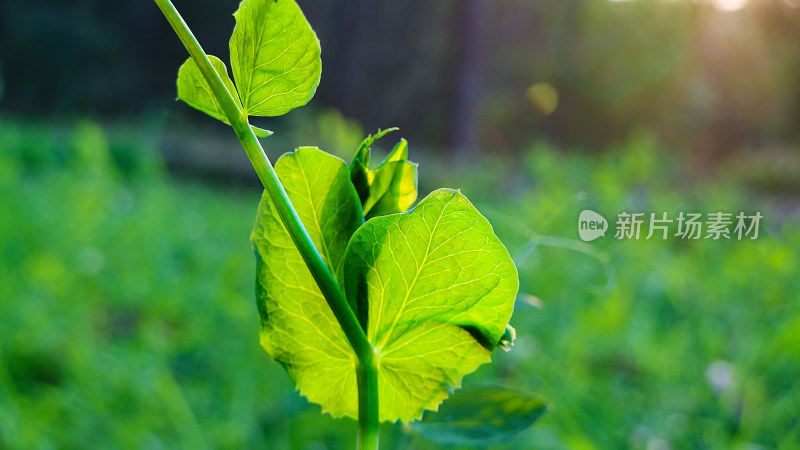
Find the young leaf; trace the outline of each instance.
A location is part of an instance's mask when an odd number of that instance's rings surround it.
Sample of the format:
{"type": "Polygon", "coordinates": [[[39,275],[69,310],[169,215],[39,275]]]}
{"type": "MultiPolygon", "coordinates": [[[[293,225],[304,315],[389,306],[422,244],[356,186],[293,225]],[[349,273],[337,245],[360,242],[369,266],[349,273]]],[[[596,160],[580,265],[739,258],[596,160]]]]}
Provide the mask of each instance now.
{"type": "MultiPolygon", "coordinates": [[[[178,98],[186,103],[190,106],[203,112],[229,125],[230,124],[220,104],[215,97],[193,58],[189,58],[180,68],[178,74],[177,86],[178,98]]],[[[209,54],[208,56],[213,66],[222,79],[227,89],[238,103],[239,99],[237,92],[228,74],[226,65],[218,58],[209,54]]]]}
{"type": "Polygon", "coordinates": [[[375,137],[370,136],[362,143],[351,165],[351,177],[361,200],[365,217],[369,218],[406,211],[412,206],[417,197],[417,164],[407,160],[408,154],[407,141],[402,138],[381,164],[374,170],[369,170],[369,162],[371,154],[371,146],[375,141],[389,132],[397,129],[393,128],[378,133],[375,137]]]}
{"type": "MultiPolygon", "coordinates": [[[[257,299],[261,328],[261,343],[274,360],[284,366],[302,394],[336,416],[357,409],[356,359],[342,330],[265,192],[260,203],[256,225],[251,237],[257,260],[257,299]]],[[[301,148],[281,157],[275,165],[275,169],[310,236],[334,274],[338,273],[349,238],[364,221],[357,195],[350,181],[348,166],[343,161],[316,148],[301,148]]]]}
{"type": "Polygon", "coordinates": [[[509,352],[513,346],[515,342],[516,338],[516,329],[509,324],[506,327],[505,331],[497,345],[498,347],[507,352],[509,352]]]}
{"type": "Polygon", "coordinates": [[[234,78],[240,94],[245,113],[254,116],[280,116],[295,108],[305,105],[313,96],[319,83],[321,73],[320,44],[315,33],[294,0],[244,0],[235,14],[236,24],[230,44],[231,63],[234,78]]]}
{"type": "Polygon", "coordinates": [[[371,154],[371,146],[379,139],[391,132],[399,130],[394,127],[381,131],[380,129],[374,136],[369,135],[363,140],[358,149],[350,166],[351,176],[352,181],[362,201],[368,197],[369,191],[370,181],[367,176],[369,170],[371,154]]]}
{"type": "Polygon", "coordinates": [[[381,216],[368,221],[355,233],[348,244],[342,277],[346,295],[356,311],[378,356],[378,381],[381,420],[393,421],[418,419],[425,409],[435,409],[446,396],[449,388],[459,387],[462,377],[490,359],[490,351],[501,339],[511,316],[518,285],[516,268],[506,249],[494,234],[491,225],[459,191],[440,189],[431,194],[409,213],[381,216]]]}
{"type": "Polygon", "coordinates": [[[361,162],[365,167],[369,167],[371,151],[371,146],[378,140],[390,133],[400,129],[396,127],[392,127],[384,130],[380,130],[374,135],[368,135],[359,146],[359,148],[354,158],[354,163],[357,161],[361,162]]]}
{"type": "Polygon", "coordinates": [[[498,387],[472,387],[456,392],[442,404],[437,412],[426,413],[422,421],[414,424],[413,428],[423,436],[440,444],[449,445],[462,445],[483,446],[503,442],[529,427],[547,412],[547,405],[538,397],[525,393],[498,387]]]}

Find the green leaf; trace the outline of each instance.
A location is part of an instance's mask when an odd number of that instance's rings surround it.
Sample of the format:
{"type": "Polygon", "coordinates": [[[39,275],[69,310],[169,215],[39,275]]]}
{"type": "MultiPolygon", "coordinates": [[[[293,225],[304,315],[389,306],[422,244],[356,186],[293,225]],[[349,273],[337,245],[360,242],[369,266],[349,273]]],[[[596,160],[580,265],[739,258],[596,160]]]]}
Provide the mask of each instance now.
{"type": "Polygon", "coordinates": [[[315,33],[294,0],[244,0],[235,14],[236,24],[230,44],[231,63],[233,74],[246,115],[258,116],[280,116],[295,108],[305,105],[313,96],[319,83],[321,73],[320,44],[315,33]]]}
{"type": "Polygon", "coordinates": [[[371,146],[379,139],[389,133],[399,129],[396,127],[378,131],[375,136],[369,135],[362,141],[350,166],[351,176],[352,181],[362,201],[363,202],[369,195],[370,180],[367,175],[369,171],[371,152],[371,146]]]}
{"type": "Polygon", "coordinates": [[[511,316],[518,285],[516,268],[506,249],[495,235],[490,224],[459,191],[441,189],[432,193],[410,212],[377,217],[366,222],[353,236],[348,244],[342,276],[345,292],[377,353],[378,381],[381,420],[387,421],[419,419],[425,409],[434,409],[448,396],[448,389],[459,387],[462,377],[490,359],[490,352],[501,339],[511,316]]]}
{"type": "MultiPolygon", "coordinates": [[[[178,97],[187,104],[229,125],[231,125],[220,104],[216,99],[194,60],[190,57],[179,69],[177,85],[178,97]]],[[[222,79],[226,87],[241,108],[239,96],[229,76],[225,64],[216,56],[208,55],[213,66],[222,79]]],[[[251,125],[251,128],[256,136],[261,138],[271,136],[274,132],[251,125]]]]}
{"type": "MultiPolygon", "coordinates": [[[[324,411],[339,416],[345,411],[357,410],[356,359],[342,330],[265,192],[260,203],[256,225],[251,237],[257,260],[257,300],[261,329],[261,343],[274,360],[284,366],[302,394],[311,401],[322,405],[324,411]]],[[[281,157],[275,165],[275,169],[292,202],[315,245],[334,274],[338,274],[349,238],[364,221],[357,195],[350,181],[349,170],[345,162],[316,148],[301,148],[281,157]]]]}
{"type": "Polygon", "coordinates": [[[378,133],[374,136],[368,136],[362,143],[351,165],[351,177],[361,200],[365,217],[369,218],[406,211],[412,206],[417,197],[417,175],[418,165],[407,160],[408,154],[408,147],[406,139],[401,139],[381,164],[374,170],[369,170],[369,164],[372,144],[380,138],[398,128],[392,128],[378,133]]]}
{"type": "Polygon", "coordinates": [[[256,136],[261,138],[266,137],[268,137],[274,134],[272,131],[260,128],[253,125],[249,125],[256,136]]]}
{"type": "Polygon", "coordinates": [[[362,162],[364,166],[369,167],[371,151],[371,146],[379,139],[392,132],[400,130],[396,126],[385,130],[380,130],[374,135],[368,135],[361,143],[354,159],[354,162],[358,161],[362,162]]]}
{"type": "Polygon", "coordinates": [[[547,405],[538,397],[525,393],[498,387],[472,387],[457,392],[444,402],[437,412],[427,413],[422,421],[413,425],[414,429],[425,437],[438,443],[448,445],[469,445],[480,446],[503,442],[529,427],[548,411],[547,405]]]}
{"type": "MultiPolygon", "coordinates": [[[[178,74],[177,86],[178,98],[192,107],[201,111],[229,125],[230,124],[220,104],[215,97],[193,58],[189,58],[180,68],[178,74]]],[[[228,74],[226,65],[217,57],[208,55],[213,66],[222,79],[225,86],[238,103],[239,99],[237,92],[228,74]]]]}

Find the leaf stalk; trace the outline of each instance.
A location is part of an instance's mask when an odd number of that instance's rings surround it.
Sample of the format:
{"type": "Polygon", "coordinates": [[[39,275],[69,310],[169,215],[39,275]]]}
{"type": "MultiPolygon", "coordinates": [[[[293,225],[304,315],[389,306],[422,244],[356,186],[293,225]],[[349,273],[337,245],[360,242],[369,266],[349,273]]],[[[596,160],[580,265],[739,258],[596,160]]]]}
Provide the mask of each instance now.
{"type": "Polygon", "coordinates": [[[359,415],[359,430],[357,448],[360,450],[370,450],[378,448],[378,399],[377,372],[376,357],[375,353],[371,351],[369,357],[359,361],[359,366],[357,372],[359,415]]]}

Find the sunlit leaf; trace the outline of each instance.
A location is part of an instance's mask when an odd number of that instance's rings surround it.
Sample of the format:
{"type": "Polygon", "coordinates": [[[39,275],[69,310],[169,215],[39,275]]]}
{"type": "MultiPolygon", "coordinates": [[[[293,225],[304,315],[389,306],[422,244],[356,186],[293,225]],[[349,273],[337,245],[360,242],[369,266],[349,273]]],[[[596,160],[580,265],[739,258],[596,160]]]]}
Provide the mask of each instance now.
{"type": "Polygon", "coordinates": [[[438,411],[426,413],[422,422],[414,423],[413,428],[425,437],[438,443],[448,445],[486,445],[503,442],[529,427],[547,412],[547,405],[538,397],[525,393],[499,387],[473,387],[457,391],[441,405],[438,411]]]}
{"type": "MultiPolygon", "coordinates": [[[[215,97],[193,58],[189,58],[179,69],[177,85],[178,98],[194,108],[199,110],[225,123],[230,124],[220,104],[215,97]]],[[[217,57],[208,55],[210,61],[215,69],[222,79],[226,88],[238,103],[238,94],[228,74],[226,65],[217,57]]]]}
{"type": "MultiPolygon", "coordinates": [[[[283,365],[303,395],[337,416],[357,408],[355,357],[340,327],[266,193],[260,203],[256,225],[251,238],[257,259],[257,301],[261,326],[261,344],[275,361],[283,365]]],[[[344,161],[315,148],[302,148],[283,156],[275,164],[276,171],[303,223],[326,262],[336,275],[342,261],[349,238],[362,223],[363,219],[357,195],[350,181],[349,170],[344,161]]]]}
{"type": "Polygon", "coordinates": [[[256,116],[280,116],[295,108],[306,104],[313,96],[319,83],[321,72],[320,45],[316,35],[294,0],[244,0],[235,14],[236,24],[230,44],[231,64],[234,78],[246,114],[256,116]]]}
{"type": "Polygon", "coordinates": [[[407,211],[417,199],[417,164],[407,160],[408,156],[408,147],[406,139],[401,139],[381,164],[374,170],[369,170],[369,163],[371,155],[371,147],[374,142],[397,128],[391,128],[368,137],[362,143],[351,165],[351,177],[360,197],[365,217],[367,218],[407,211]]]}
{"type": "Polygon", "coordinates": [[[371,146],[379,139],[391,132],[399,130],[395,127],[384,130],[380,130],[374,135],[369,135],[363,140],[358,149],[350,166],[352,181],[362,201],[368,197],[370,182],[367,176],[369,171],[371,155],[371,146]]]}
{"type": "Polygon", "coordinates": [[[348,246],[342,276],[348,300],[356,311],[378,356],[380,420],[410,420],[419,418],[425,409],[434,409],[447,397],[448,389],[459,387],[462,377],[490,359],[490,352],[501,340],[511,315],[518,286],[516,269],[506,249],[494,234],[491,225],[459,191],[440,189],[431,194],[409,213],[380,216],[366,222],[353,236],[348,246]]]}

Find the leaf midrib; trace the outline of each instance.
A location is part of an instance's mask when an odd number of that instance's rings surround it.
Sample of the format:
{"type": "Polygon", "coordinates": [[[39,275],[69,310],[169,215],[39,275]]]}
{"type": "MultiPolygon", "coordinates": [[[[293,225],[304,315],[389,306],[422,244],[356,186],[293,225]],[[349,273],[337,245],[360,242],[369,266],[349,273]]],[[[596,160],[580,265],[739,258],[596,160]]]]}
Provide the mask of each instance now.
{"type": "MultiPolygon", "coordinates": [[[[426,264],[429,256],[430,247],[433,240],[434,235],[443,216],[445,211],[455,197],[454,195],[445,202],[432,230],[429,228],[429,237],[424,257],[421,265],[419,265],[411,284],[408,288],[401,306],[400,311],[396,315],[390,327],[385,332],[377,348],[383,348],[392,334],[399,319],[403,314],[407,305],[408,299],[416,283],[423,268],[426,264]]],[[[378,332],[377,328],[380,323],[380,315],[382,315],[383,303],[382,301],[378,317],[376,321],[376,333],[378,332]]],[[[428,227],[427,223],[423,217],[423,223],[428,227]]]]}
{"type": "MultiPolygon", "coordinates": [[[[284,26],[282,31],[276,34],[275,38],[262,42],[267,25],[268,20],[263,20],[258,33],[258,45],[254,42],[252,59],[247,86],[247,101],[244,103],[245,113],[249,113],[249,112],[253,106],[249,104],[252,93],[256,90],[252,88],[252,84],[253,76],[256,70],[257,54],[261,48],[275,40],[291,26],[296,22],[297,18],[296,15],[291,24],[284,26]]],[[[289,49],[287,48],[267,65],[284,54],[289,49]]],[[[271,15],[274,11],[267,8],[265,16],[271,15]]],[[[259,85],[259,88],[269,82],[268,81],[259,85]]],[[[275,6],[275,8],[279,8],[279,6],[275,6]]],[[[295,44],[293,42],[290,47],[295,44]]],[[[260,106],[263,102],[259,102],[260,106]]]]}
{"type": "MultiPolygon", "coordinates": [[[[302,173],[305,186],[306,186],[313,217],[318,230],[322,248],[323,256],[330,269],[331,270],[335,270],[331,256],[329,247],[320,223],[315,202],[311,190],[304,163],[298,151],[298,165],[302,173]]],[[[321,203],[324,204],[325,200],[327,200],[330,190],[328,190],[323,197],[321,203]]]]}

